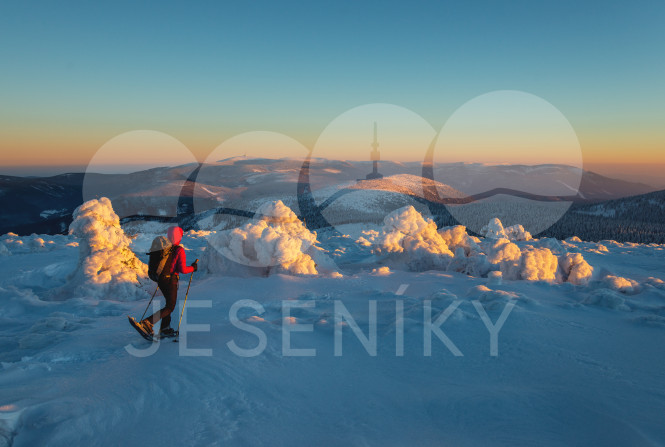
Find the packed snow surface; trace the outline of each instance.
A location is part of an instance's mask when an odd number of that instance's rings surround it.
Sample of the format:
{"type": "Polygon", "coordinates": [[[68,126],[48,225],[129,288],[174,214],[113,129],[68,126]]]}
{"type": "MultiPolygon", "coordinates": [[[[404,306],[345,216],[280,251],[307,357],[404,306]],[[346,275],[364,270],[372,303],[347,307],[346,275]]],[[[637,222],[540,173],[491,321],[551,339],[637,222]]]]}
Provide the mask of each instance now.
{"type": "MultiPolygon", "coordinates": [[[[221,245],[242,262],[263,260],[281,266],[260,276],[238,275],[236,271],[202,268],[193,275],[179,342],[146,343],[128,324],[126,315],[140,317],[150,299],[140,286],[148,247],[156,232],[126,236],[105,199],[82,205],[68,236],[0,236],[0,254],[5,262],[0,279],[0,445],[27,446],[117,445],[332,446],[381,446],[594,445],[649,446],[665,444],[665,343],[665,246],[524,238],[497,231],[481,239],[469,235],[464,227],[437,228],[411,208],[398,210],[379,227],[347,228],[354,238],[329,232],[308,233],[279,203],[261,211],[265,217],[242,226],[221,245]],[[338,269],[322,275],[321,268],[289,269],[280,256],[293,253],[297,263],[314,245],[338,269]]],[[[211,242],[222,232],[188,231],[182,241],[189,261],[210,256],[211,242]]],[[[189,274],[180,279],[179,314],[189,274]]],[[[152,309],[160,307],[164,300],[157,294],[152,309]]]]}

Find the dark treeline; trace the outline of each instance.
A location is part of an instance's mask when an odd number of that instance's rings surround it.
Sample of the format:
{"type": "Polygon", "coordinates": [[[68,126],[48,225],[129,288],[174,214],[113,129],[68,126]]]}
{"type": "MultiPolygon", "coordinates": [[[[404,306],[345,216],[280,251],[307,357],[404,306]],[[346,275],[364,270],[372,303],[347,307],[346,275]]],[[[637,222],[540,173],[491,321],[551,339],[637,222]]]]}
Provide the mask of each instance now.
{"type": "Polygon", "coordinates": [[[652,243],[665,244],[665,190],[651,193],[627,198],[608,201],[597,204],[573,205],[563,217],[549,229],[538,236],[545,237],[554,237],[558,239],[564,239],[571,236],[577,236],[586,241],[597,241],[605,239],[611,239],[621,242],[652,243]]]}

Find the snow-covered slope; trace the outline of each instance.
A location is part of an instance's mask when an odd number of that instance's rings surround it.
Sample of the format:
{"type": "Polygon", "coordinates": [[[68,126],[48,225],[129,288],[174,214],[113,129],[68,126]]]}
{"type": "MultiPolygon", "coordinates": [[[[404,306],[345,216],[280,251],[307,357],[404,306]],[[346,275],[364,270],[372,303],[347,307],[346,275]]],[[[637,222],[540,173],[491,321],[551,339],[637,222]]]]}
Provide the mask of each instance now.
{"type": "Polygon", "coordinates": [[[576,234],[588,240],[615,239],[623,241],[643,242],[647,243],[654,242],[661,243],[665,242],[665,191],[657,191],[651,193],[593,204],[581,204],[573,205],[567,214],[551,228],[547,232],[547,236],[560,237],[567,235],[576,234]]]}
{"type": "Polygon", "coordinates": [[[657,189],[649,185],[610,178],[596,173],[569,166],[550,164],[532,166],[528,165],[491,165],[476,163],[453,163],[435,165],[435,179],[451,186],[467,194],[476,194],[497,188],[504,188],[544,195],[576,195],[579,190],[580,201],[601,201],[647,193],[657,189]]]}
{"type": "MultiPolygon", "coordinates": [[[[141,316],[152,289],[125,302],[121,297],[74,293],[68,298],[52,300],[48,291],[64,287],[79,263],[79,239],[73,236],[0,236],[0,255],[5,261],[0,282],[0,446],[132,445],[333,446],[344,445],[427,446],[546,445],[660,445],[665,444],[663,371],[665,367],[665,345],[659,342],[665,332],[665,246],[545,239],[517,240],[472,238],[456,227],[431,233],[410,210],[413,219],[387,227],[346,228],[357,234],[372,230],[397,247],[444,245],[457,257],[496,256],[510,260],[507,244],[514,244],[521,253],[544,249],[573,266],[580,256],[594,268],[590,282],[511,280],[493,273],[475,277],[449,269],[407,272],[374,250],[378,245],[363,246],[350,237],[322,232],[316,236],[342,275],[305,275],[233,276],[228,272],[194,273],[180,343],[147,344],[127,323],[125,315],[141,316]],[[494,343],[488,329],[498,325],[494,343]]],[[[188,259],[203,258],[213,231],[187,232],[183,240],[188,259]]],[[[131,242],[132,249],[144,263],[152,234],[139,234],[131,242]]]]}

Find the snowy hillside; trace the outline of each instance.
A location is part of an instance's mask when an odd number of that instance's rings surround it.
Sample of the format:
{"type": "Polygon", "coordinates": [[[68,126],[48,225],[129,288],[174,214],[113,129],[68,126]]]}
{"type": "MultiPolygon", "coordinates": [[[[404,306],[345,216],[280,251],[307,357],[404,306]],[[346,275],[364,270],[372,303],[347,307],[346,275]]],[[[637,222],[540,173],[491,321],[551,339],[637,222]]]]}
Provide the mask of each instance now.
{"type": "MultiPolygon", "coordinates": [[[[341,234],[326,230],[311,234],[282,203],[262,210],[262,217],[230,230],[186,232],[183,242],[188,259],[201,258],[201,270],[193,274],[180,342],[146,343],[127,323],[126,315],[141,316],[155,285],[144,280],[146,253],[153,237],[166,229],[155,224],[152,233],[124,234],[107,202],[99,201],[78,210],[73,235],[0,236],[0,258],[5,260],[0,286],[0,445],[29,446],[113,445],[358,446],[615,445],[630,446],[665,445],[663,370],[665,366],[665,280],[664,245],[533,238],[519,226],[504,228],[499,221],[488,222],[481,237],[470,236],[462,226],[438,228],[410,206],[394,211],[379,225],[340,225],[341,234]],[[307,269],[289,269],[299,263],[307,269]]],[[[178,312],[187,286],[181,281],[178,312]]]]}
{"type": "Polygon", "coordinates": [[[531,192],[535,194],[552,195],[575,195],[579,189],[580,201],[599,201],[648,193],[654,191],[654,187],[644,184],[614,179],[589,171],[583,171],[578,168],[561,165],[489,165],[477,163],[456,163],[439,165],[435,167],[435,179],[451,186],[467,194],[476,194],[499,187],[531,192]]]}
{"type": "MultiPolygon", "coordinates": [[[[120,218],[137,215],[155,216],[164,220],[183,214],[201,213],[217,207],[254,211],[265,201],[281,200],[302,217],[297,201],[297,192],[303,160],[296,158],[272,159],[234,157],[197,168],[196,164],[151,169],[129,174],[77,173],[44,178],[28,178],[0,176],[0,203],[6,211],[0,219],[0,232],[41,233],[54,234],[64,232],[71,221],[71,211],[85,200],[105,196],[111,199],[120,218]]],[[[523,166],[519,165],[489,165],[469,163],[435,164],[432,174],[434,186],[442,197],[466,196],[503,188],[535,194],[574,196],[579,192],[575,201],[594,202],[647,193],[655,189],[647,185],[622,181],[562,165],[523,166]]],[[[313,158],[309,170],[309,187],[320,205],[336,191],[347,186],[365,190],[342,197],[342,203],[333,203],[327,214],[343,214],[350,208],[357,209],[364,203],[376,204],[361,219],[377,221],[377,215],[382,219],[386,210],[377,204],[391,203],[387,212],[415,202],[404,195],[423,198],[422,183],[432,183],[430,179],[422,179],[422,162],[400,163],[382,160],[379,170],[386,177],[381,181],[370,181],[367,186],[356,182],[372,171],[371,162],[333,160],[313,158]]],[[[237,219],[227,216],[222,219],[224,225],[236,225],[237,219]]],[[[449,222],[444,216],[439,222],[449,222]]],[[[484,213],[481,220],[488,220],[484,213]]]]}
{"type": "Polygon", "coordinates": [[[650,193],[621,199],[612,200],[596,204],[585,204],[573,205],[567,214],[550,229],[545,233],[549,236],[558,237],[568,234],[576,234],[586,239],[593,240],[600,240],[610,238],[625,241],[648,243],[652,242],[665,243],[665,191],[658,191],[650,193]]]}

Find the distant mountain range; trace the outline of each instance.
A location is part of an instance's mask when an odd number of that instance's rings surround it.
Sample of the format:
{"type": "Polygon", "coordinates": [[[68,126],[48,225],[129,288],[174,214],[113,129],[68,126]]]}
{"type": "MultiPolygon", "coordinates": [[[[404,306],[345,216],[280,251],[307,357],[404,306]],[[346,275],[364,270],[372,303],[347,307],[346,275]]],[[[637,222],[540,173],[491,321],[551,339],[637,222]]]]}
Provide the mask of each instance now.
{"type": "MultiPolygon", "coordinates": [[[[194,213],[210,216],[212,210],[223,208],[231,214],[236,210],[242,215],[250,215],[262,201],[281,199],[302,217],[307,218],[308,210],[299,210],[298,188],[302,186],[302,159],[249,159],[237,157],[201,167],[190,165],[168,168],[158,168],[131,174],[94,174],[86,176],[82,173],[65,174],[51,177],[30,177],[0,176],[0,203],[4,212],[0,215],[0,235],[10,231],[20,234],[66,232],[74,209],[88,197],[110,196],[120,217],[143,215],[164,221],[187,214],[191,218],[180,221],[191,223],[196,221],[194,213]]],[[[453,164],[437,165],[433,171],[434,180],[422,179],[421,163],[381,162],[380,171],[385,177],[381,179],[357,182],[371,171],[371,162],[355,162],[319,159],[313,159],[309,167],[306,188],[316,206],[341,215],[349,207],[365,212],[367,216],[380,216],[384,209],[381,202],[390,202],[390,207],[404,206],[412,197],[423,202],[423,184],[436,187],[442,197],[466,197],[499,188],[535,194],[569,196],[575,204],[552,231],[561,232],[575,229],[575,220],[623,221],[627,220],[651,224],[665,198],[665,192],[653,192],[654,188],[645,184],[624,181],[562,165],[543,165],[535,166],[513,165],[453,164]],[[339,195],[339,203],[333,204],[339,195]]]]}
{"type": "Polygon", "coordinates": [[[535,166],[519,165],[498,165],[466,164],[459,163],[442,165],[434,169],[434,178],[467,194],[477,194],[497,188],[504,188],[542,195],[556,195],[560,196],[575,195],[579,196],[574,201],[578,203],[602,201],[648,193],[658,189],[646,184],[626,181],[608,177],[589,171],[584,171],[578,168],[562,165],[539,165],[535,166]]]}

